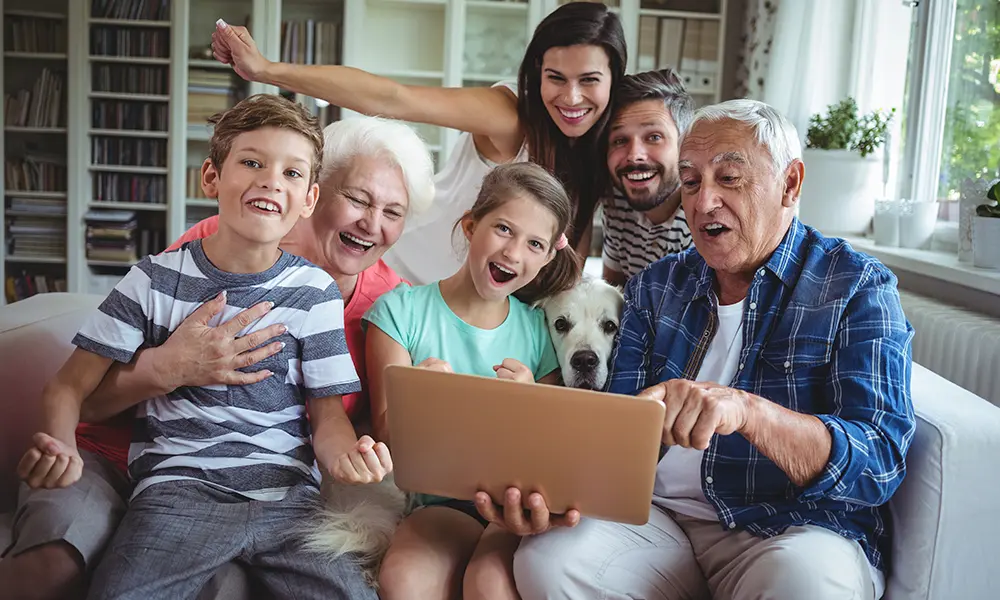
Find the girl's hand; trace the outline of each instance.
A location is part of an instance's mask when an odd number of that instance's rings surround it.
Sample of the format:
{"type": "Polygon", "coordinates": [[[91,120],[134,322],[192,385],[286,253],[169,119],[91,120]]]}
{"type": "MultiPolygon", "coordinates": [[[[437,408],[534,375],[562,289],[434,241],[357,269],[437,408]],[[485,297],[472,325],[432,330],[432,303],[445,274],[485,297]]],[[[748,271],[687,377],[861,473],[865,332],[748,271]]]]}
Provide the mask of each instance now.
{"type": "Polygon", "coordinates": [[[511,358],[507,358],[499,365],[495,365],[493,368],[498,378],[529,383],[533,383],[535,380],[532,372],[523,363],[511,358]]]}
{"type": "Polygon", "coordinates": [[[452,373],[454,372],[450,364],[440,359],[431,357],[414,366],[420,368],[447,373],[452,373]]]}
{"type": "Polygon", "coordinates": [[[352,449],[338,458],[331,468],[330,475],[338,482],[351,485],[377,483],[383,480],[393,469],[390,453],[386,445],[381,442],[376,443],[370,436],[365,435],[360,438],[352,449]]]}

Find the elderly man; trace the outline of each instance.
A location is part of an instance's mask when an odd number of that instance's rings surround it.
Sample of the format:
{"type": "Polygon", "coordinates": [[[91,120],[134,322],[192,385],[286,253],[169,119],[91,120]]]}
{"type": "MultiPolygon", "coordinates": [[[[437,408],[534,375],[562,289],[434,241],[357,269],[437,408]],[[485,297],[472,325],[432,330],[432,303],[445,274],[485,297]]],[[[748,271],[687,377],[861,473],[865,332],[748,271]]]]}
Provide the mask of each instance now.
{"type": "Polygon", "coordinates": [[[904,477],[906,453],[916,427],[909,393],[912,331],[901,308],[893,274],[879,262],[800,223],[793,215],[804,175],[800,144],[794,126],[767,105],[749,100],[736,100],[701,109],[681,142],[679,164],[684,209],[693,228],[694,250],[664,258],[632,278],[626,289],[626,306],[609,386],[614,393],[640,394],[666,403],[663,444],[648,524],[638,527],[585,519],[575,528],[560,528],[523,540],[513,567],[524,600],[564,598],[760,598],[787,599],[880,598],[891,547],[887,503],[904,477]]]}
{"type": "Polygon", "coordinates": [[[680,202],[677,156],[679,138],[690,124],[693,114],[693,102],[677,75],[669,69],[629,75],[623,78],[616,91],[608,142],[607,165],[615,190],[602,204],[604,279],[614,285],[624,285],[628,278],[662,257],[685,250],[691,245],[691,236],[680,202]]]}

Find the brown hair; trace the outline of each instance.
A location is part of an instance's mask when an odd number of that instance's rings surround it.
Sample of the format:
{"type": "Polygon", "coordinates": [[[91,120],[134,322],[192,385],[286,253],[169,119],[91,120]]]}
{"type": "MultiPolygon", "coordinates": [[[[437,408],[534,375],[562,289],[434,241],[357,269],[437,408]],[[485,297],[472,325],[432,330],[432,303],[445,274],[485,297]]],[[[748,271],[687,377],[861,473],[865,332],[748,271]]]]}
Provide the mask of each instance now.
{"type": "Polygon", "coordinates": [[[625,75],[627,56],[625,39],[620,19],[603,4],[592,2],[572,2],[560,6],[539,23],[525,52],[518,75],[518,116],[525,133],[530,159],[546,168],[562,181],[576,205],[572,218],[574,235],[569,240],[575,248],[591,223],[600,195],[609,188],[604,141],[619,83],[625,75]],[[541,69],[544,54],[553,47],[567,47],[575,45],[594,45],[604,49],[609,59],[611,78],[611,93],[608,106],[594,125],[582,136],[572,142],[562,133],[547,111],[540,96],[542,76],[541,69]]]}
{"type": "Polygon", "coordinates": [[[233,141],[240,134],[268,127],[287,129],[302,135],[312,144],[313,152],[310,168],[309,183],[315,183],[318,178],[322,161],[323,149],[323,133],[319,126],[317,118],[309,114],[303,106],[278,95],[268,94],[258,94],[246,98],[227,110],[212,116],[208,121],[215,128],[209,143],[209,157],[216,169],[221,173],[222,167],[231,150],[233,141]]]}
{"type": "Polygon", "coordinates": [[[457,229],[466,218],[477,223],[510,200],[520,195],[527,195],[534,199],[556,217],[557,227],[550,242],[550,251],[556,252],[554,258],[543,267],[532,281],[514,293],[515,297],[528,304],[533,304],[547,297],[572,288],[580,280],[582,269],[580,259],[570,244],[559,250],[555,249],[559,237],[565,233],[569,238],[569,228],[573,213],[571,201],[561,183],[545,169],[533,163],[521,162],[497,166],[484,177],[481,189],[474,204],[453,227],[457,229]]]}

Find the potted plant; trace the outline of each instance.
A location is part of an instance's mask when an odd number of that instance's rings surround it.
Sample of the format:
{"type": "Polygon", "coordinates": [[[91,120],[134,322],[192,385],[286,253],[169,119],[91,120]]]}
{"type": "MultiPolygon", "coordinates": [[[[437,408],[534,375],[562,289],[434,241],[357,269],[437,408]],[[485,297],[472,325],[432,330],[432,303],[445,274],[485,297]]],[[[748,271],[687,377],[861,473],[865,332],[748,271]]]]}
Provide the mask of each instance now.
{"type": "Polygon", "coordinates": [[[980,205],[976,208],[976,215],[973,220],[973,263],[976,267],[992,269],[1000,268],[1000,201],[1000,179],[992,184],[985,197],[993,202],[980,205]]]}
{"type": "Polygon", "coordinates": [[[814,114],[810,119],[803,156],[806,172],[799,208],[799,216],[802,221],[828,234],[860,235],[866,232],[874,215],[876,197],[881,196],[883,180],[881,166],[876,151],[887,143],[888,129],[896,109],[888,111],[877,110],[861,115],[855,99],[848,97],[839,103],[828,106],[826,114],[814,114]]]}

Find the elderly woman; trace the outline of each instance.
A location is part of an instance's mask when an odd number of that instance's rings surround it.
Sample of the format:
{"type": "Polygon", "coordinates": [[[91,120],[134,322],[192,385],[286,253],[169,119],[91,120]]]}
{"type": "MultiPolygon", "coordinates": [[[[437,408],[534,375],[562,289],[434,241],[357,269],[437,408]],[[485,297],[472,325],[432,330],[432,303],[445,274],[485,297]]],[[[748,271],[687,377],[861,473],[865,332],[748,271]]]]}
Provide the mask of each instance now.
{"type": "MultiPolygon", "coordinates": [[[[78,446],[100,461],[100,476],[69,488],[86,494],[88,485],[114,489],[123,501],[114,505],[87,504],[94,509],[78,522],[61,514],[55,504],[50,512],[18,516],[24,528],[58,529],[42,525],[47,521],[66,521],[65,533],[0,562],[0,589],[22,589],[38,598],[60,598],[80,596],[92,564],[82,558],[98,556],[123,515],[129,485],[123,473],[133,423],[125,411],[147,398],[162,395],[179,387],[198,385],[241,385],[257,382],[270,374],[253,366],[280,350],[280,342],[265,343],[282,332],[279,323],[252,335],[238,338],[238,333],[269,310],[267,303],[258,304],[219,324],[224,300],[219,298],[205,303],[174,331],[163,345],[141,351],[132,364],[114,366],[96,392],[83,404],[83,424],[77,432],[78,446]]],[[[318,206],[311,218],[299,221],[281,244],[283,250],[300,255],[326,270],[336,280],[345,302],[344,317],[348,348],[362,382],[362,392],[343,397],[346,412],[356,424],[365,419],[368,406],[364,342],[360,318],[377,297],[402,281],[380,258],[401,237],[408,215],[426,210],[434,198],[433,163],[427,147],[411,129],[401,123],[374,117],[361,117],[338,122],[326,127],[318,206]]],[[[242,585],[231,569],[220,572],[201,597],[212,597],[218,593],[228,597],[242,585]]],[[[198,223],[171,247],[212,234],[219,227],[215,216],[198,223]]]]}

